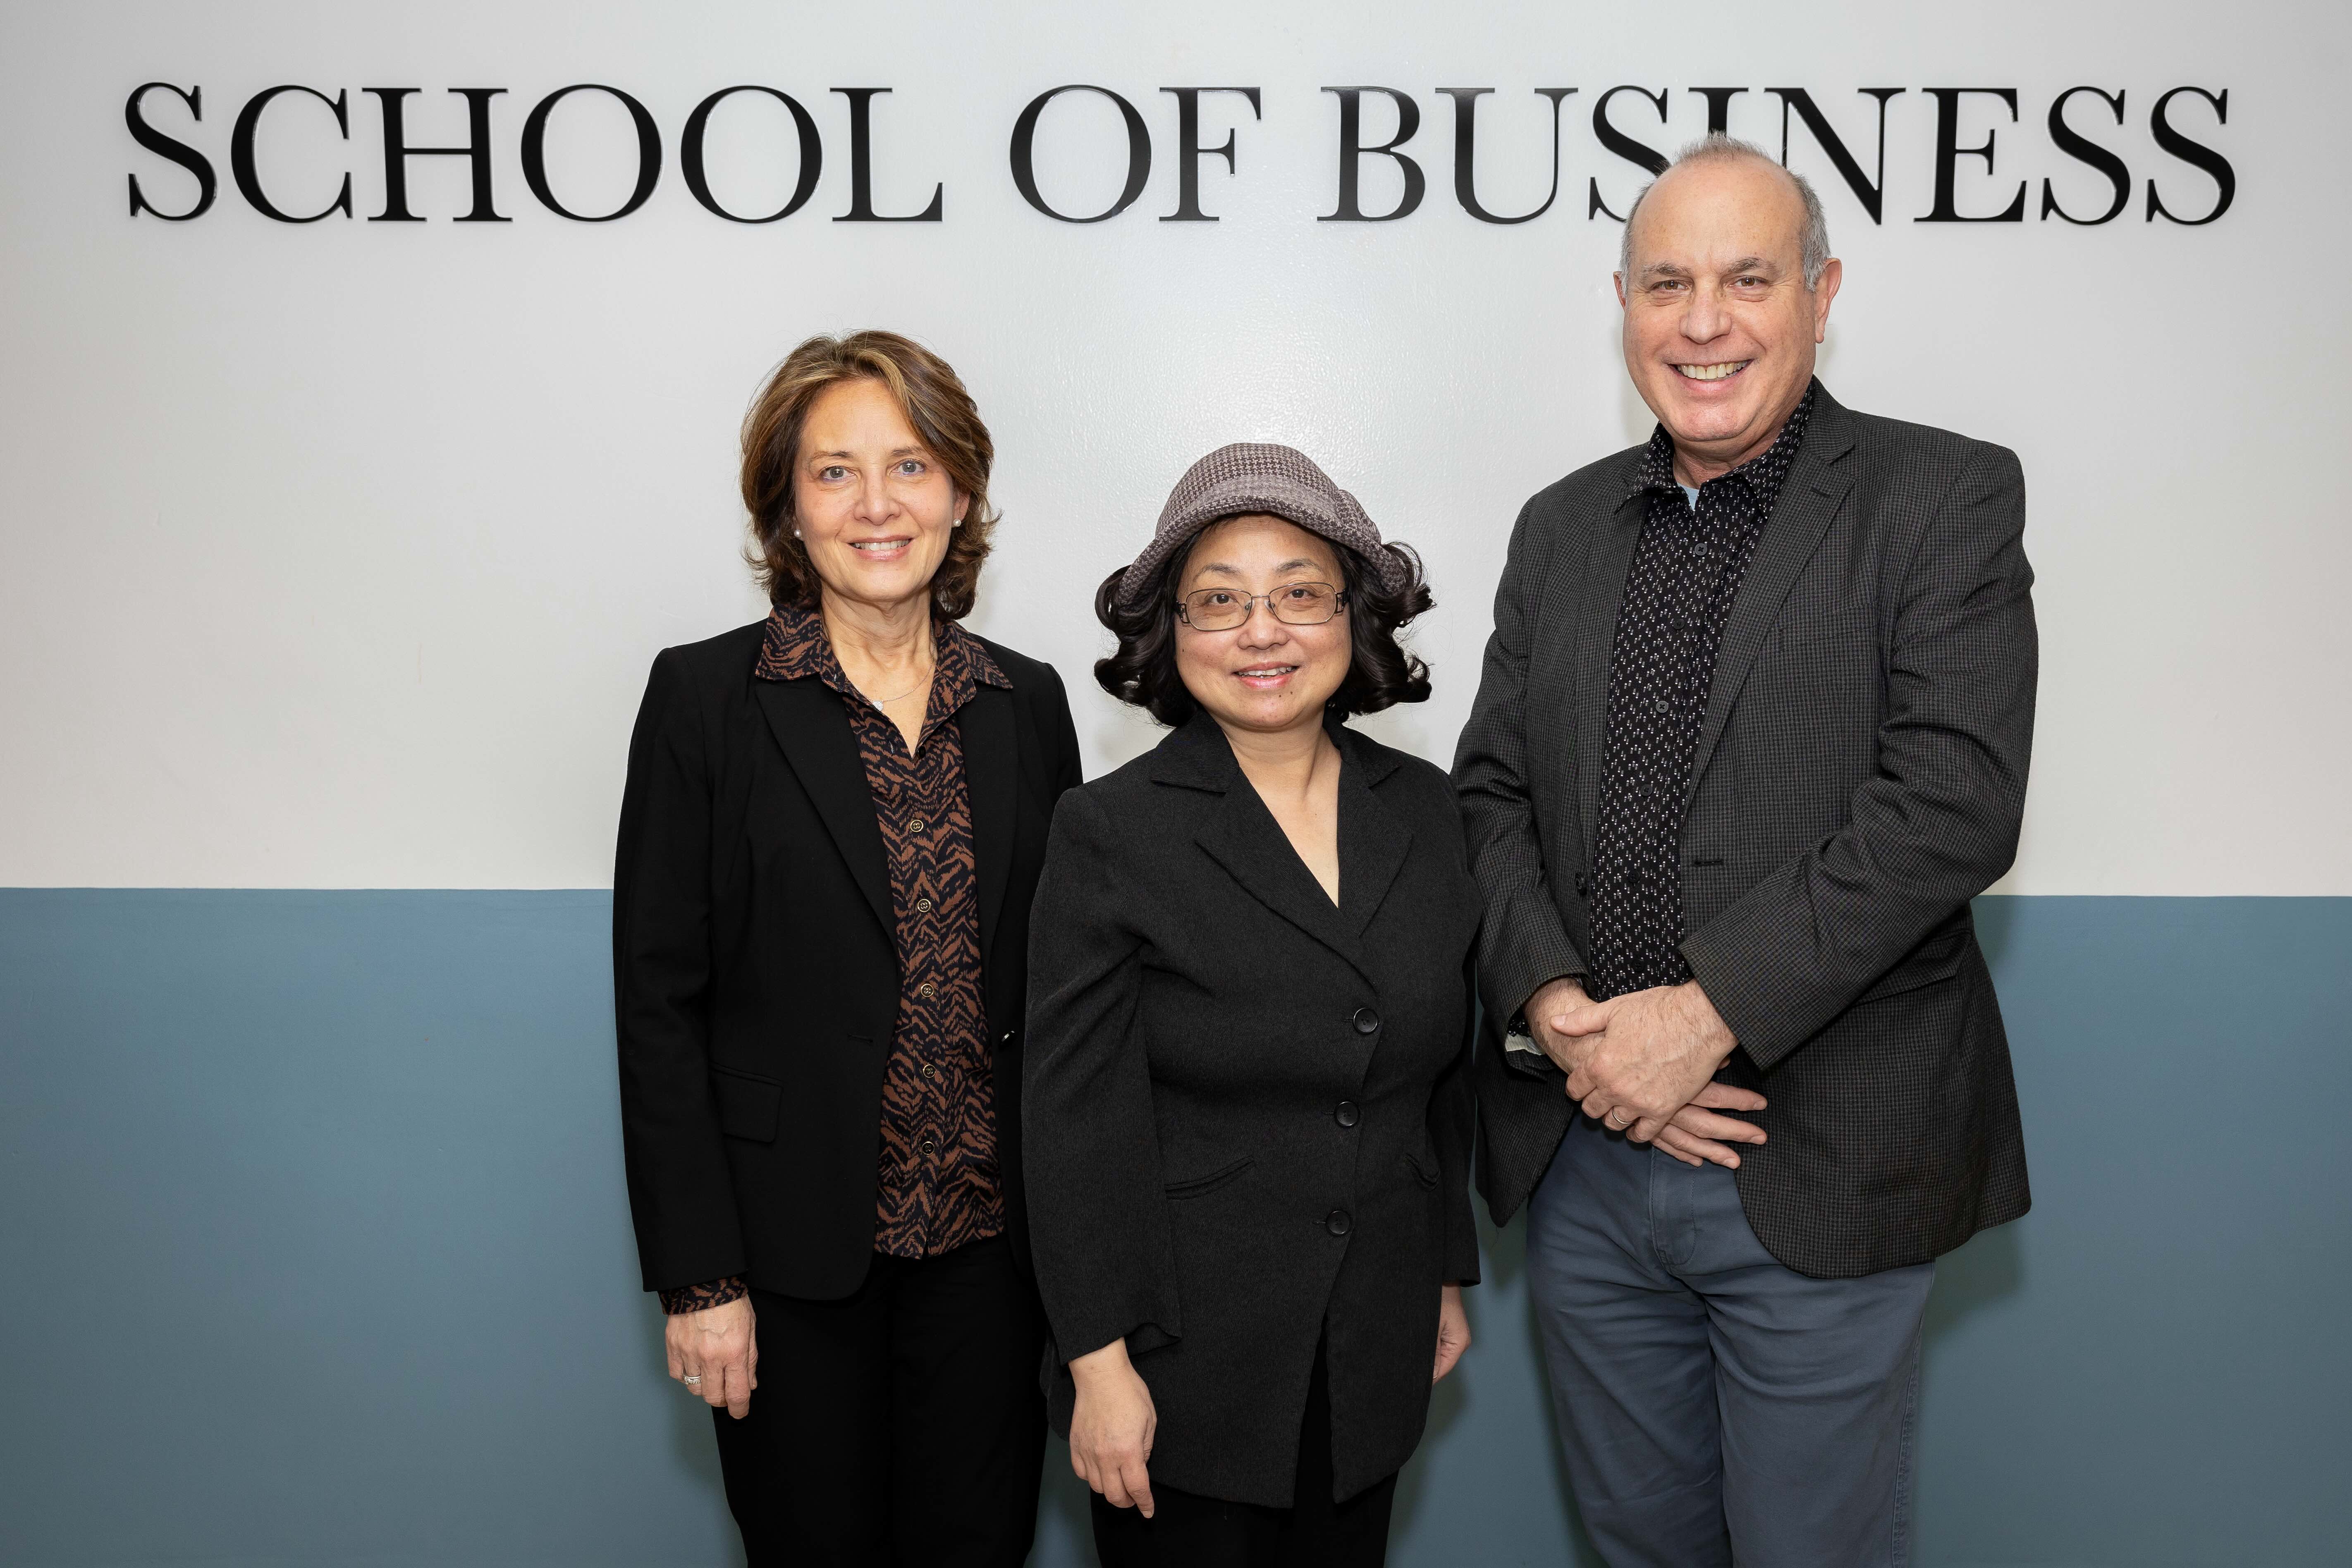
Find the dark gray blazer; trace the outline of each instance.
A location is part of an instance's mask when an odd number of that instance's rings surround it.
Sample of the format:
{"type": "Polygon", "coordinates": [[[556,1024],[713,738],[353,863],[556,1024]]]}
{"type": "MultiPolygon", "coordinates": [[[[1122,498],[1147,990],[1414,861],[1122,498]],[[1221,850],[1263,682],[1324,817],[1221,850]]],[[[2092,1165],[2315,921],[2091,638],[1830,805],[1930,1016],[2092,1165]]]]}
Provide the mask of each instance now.
{"type": "Polygon", "coordinates": [[[1169,735],[1155,751],[1065,795],[1056,811],[1032,923],[1024,1158],[1037,1278],[1056,1344],[1049,1389],[1056,1428],[1066,1433],[1074,1392],[1063,1363],[1123,1337],[1158,1408],[1152,1477],[1195,1494],[1275,1507],[1291,1504],[1300,1428],[1318,1335],[1328,1333],[1336,1495],[1344,1499],[1398,1469],[1414,1450],[1426,1418],[1441,1284],[1475,1280],[1478,1260],[1468,1195],[1473,1105],[1468,1073],[1473,947],[1480,911],[1453,793],[1438,769],[1334,724],[1343,763],[1339,789],[1340,903],[1334,908],[1235,763],[1223,733],[1204,716],[1169,735]]]}
{"type": "MultiPolygon", "coordinates": [[[[1748,1222],[1775,1258],[1809,1276],[1849,1277],[1929,1259],[2029,1207],[2022,1139],[2005,1034],[1969,903],[2012,863],[2025,791],[2038,662],[2020,465],[2008,449],[1845,409],[1825,393],[1733,605],[1702,723],[1683,835],[1686,959],[1738,1042],[1731,1076],[1768,1096],[1767,1144],[1744,1152],[1737,1181],[1748,1222]]],[[[1486,907],[1480,983],[1490,1019],[1507,1019],[1549,978],[1586,970],[1588,878],[1601,771],[1608,668],[1629,562],[1643,522],[1638,447],[1591,465],[1532,497],[1515,525],[1475,706],[1460,741],[1454,771],[1486,907]]],[[[1559,1077],[1514,1070],[1492,1029],[1478,1050],[1482,1189],[1498,1222],[1515,1212],[1540,1178],[1572,1116],[1559,1077]]]]}

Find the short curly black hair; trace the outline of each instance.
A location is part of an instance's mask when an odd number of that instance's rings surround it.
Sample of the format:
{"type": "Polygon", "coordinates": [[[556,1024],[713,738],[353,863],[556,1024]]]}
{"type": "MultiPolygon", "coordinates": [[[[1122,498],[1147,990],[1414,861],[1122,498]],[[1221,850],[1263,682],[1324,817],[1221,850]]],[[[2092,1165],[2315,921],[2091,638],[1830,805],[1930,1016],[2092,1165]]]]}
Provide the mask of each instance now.
{"type": "MultiPolygon", "coordinates": [[[[1349,616],[1352,656],[1350,671],[1327,704],[1328,710],[1349,715],[1368,714],[1399,703],[1426,701],[1432,691],[1427,665],[1398,641],[1398,631],[1433,605],[1418,553],[1400,542],[1381,545],[1402,578],[1399,587],[1385,588],[1354,550],[1333,544],[1344,575],[1342,613],[1349,616]]],[[[1118,637],[1118,649],[1094,666],[1095,679],[1114,699],[1145,709],[1159,722],[1173,728],[1191,721],[1200,706],[1181,679],[1176,658],[1176,583],[1189,557],[1190,550],[1177,552],[1160,564],[1131,604],[1121,603],[1122,571],[1112,573],[1097,590],[1097,618],[1118,637]]]]}

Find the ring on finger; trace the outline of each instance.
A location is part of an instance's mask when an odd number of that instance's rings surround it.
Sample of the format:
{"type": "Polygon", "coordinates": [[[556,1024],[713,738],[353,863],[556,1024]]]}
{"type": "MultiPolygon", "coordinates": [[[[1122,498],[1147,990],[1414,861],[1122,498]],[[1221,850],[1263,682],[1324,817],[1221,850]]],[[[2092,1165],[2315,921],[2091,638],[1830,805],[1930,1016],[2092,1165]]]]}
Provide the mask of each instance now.
{"type": "Polygon", "coordinates": [[[687,1374],[682,1377],[682,1382],[689,1387],[698,1385],[703,1380],[701,1374],[687,1374]]]}

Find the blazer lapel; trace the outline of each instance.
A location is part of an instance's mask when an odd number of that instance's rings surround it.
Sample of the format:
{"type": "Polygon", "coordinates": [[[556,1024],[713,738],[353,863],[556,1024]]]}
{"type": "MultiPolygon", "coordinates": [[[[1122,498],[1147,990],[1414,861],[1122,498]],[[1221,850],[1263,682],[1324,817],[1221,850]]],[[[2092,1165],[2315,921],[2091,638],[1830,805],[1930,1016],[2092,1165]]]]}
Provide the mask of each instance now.
{"type": "MultiPolygon", "coordinates": [[[[1237,772],[1233,785],[1225,791],[1222,806],[1196,836],[1196,842],[1246,890],[1279,916],[1363,972],[1367,965],[1356,934],[1303,863],[1254,788],[1237,772]]],[[[1343,862],[1342,889],[1344,897],[1346,868],[1343,862]]]]}
{"type": "Polygon", "coordinates": [[[1811,426],[1776,509],[1767,522],[1726,624],[1689,777],[1686,805],[1706,773],[1742,685],[1772,629],[1783,604],[1836,516],[1853,485],[1853,474],[1838,465],[1853,446],[1850,419],[1824,390],[1818,395],[1811,426]]]}
{"type": "Polygon", "coordinates": [[[1379,910],[1410,855],[1412,838],[1411,828],[1381,801],[1374,790],[1396,769],[1397,762],[1355,743],[1353,732],[1335,724],[1336,737],[1345,761],[1339,788],[1339,848],[1341,866],[1339,913],[1344,930],[1360,940],[1379,910]]]}
{"type": "Polygon", "coordinates": [[[1014,695],[1009,689],[981,682],[957,715],[972,825],[974,855],[977,867],[981,947],[983,963],[991,952],[1009,880],[1018,805],[1019,749],[1014,695]]]}
{"type": "Polygon", "coordinates": [[[1640,494],[1630,495],[1598,526],[1589,554],[1576,624],[1577,645],[1571,667],[1574,671],[1574,757],[1582,844],[1594,842],[1605,758],[1607,691],[1615,628],[1621,614],[1628,573],[1643,522],[1644,510],[1640,494]]]}
{"type": "MultiPolygon", "coordinates": [[[[1375,983],[1358,937],[1360,928],[1326,895],[1232,756],[1230,746],[1207,715],[1202,713],[1161,744],[1154,774],[1160,782],[1221,793],[1222,800],[1195,835],[1195,842],[1252,896],[1309,937],[1326,946],[1375,983]]],[[[1352,868],[1348,856],[1350,818],[1347,799],[1349,770],[1343,765],[1341,786],[1341,892],[1347,900],[1352,868]]],[[[1377,878],[1381,895],[1397,872],[1392,864],[1382,872],[1377,857],[1360,873],[1368,884],[1377,878]]],[[[1359,834],[1376,833],[1376,825],[1359,812],[1359,834]]]]}
{"type": "Polygon", "coordinates": [[[816,679],[781,681],[754,678],[757,699],[775,741],[806,791],[886,934],[896,932],[886,858],[871,792],[842,700],[816,679]]]}

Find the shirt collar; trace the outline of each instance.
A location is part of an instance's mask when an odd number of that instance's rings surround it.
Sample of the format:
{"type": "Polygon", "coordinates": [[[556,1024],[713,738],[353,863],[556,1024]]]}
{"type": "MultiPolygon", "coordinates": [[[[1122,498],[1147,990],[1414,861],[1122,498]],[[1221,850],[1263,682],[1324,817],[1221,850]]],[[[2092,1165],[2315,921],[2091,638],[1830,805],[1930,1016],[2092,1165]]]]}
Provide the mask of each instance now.
{"type": "MultiPolygon", "coordinates": [[[[824,629],[822,616],[812,608],[795,605],[777,605],[767,621],[756,676],[775,681],[814,678],[849,700],[871,706],[844,672],[824,629]]],[[[935,653],[934,690],[941,700],[930,703],[929,714],[940,718],[958,710],[981,683],[1010,689],[1012,684],[981,642],[954,622],[935,616],[932,625],[935,653]]]]}
{"type": "MultiPolygon", "coordinates": [[[[1766,451],[1719,478],[1738,480],[1748,485],[1761,510],[1769,513],[1802,444],[1819,386],[1818,381],[1811,383],[1766,451]]],[[[1660,423],[1644,451],[1634,483],[1627,492],[1628,498],[1654,491],[1677,492],[1682,487],[1674,471],[1675,445],[1669,431],[1660,423]]]]}

